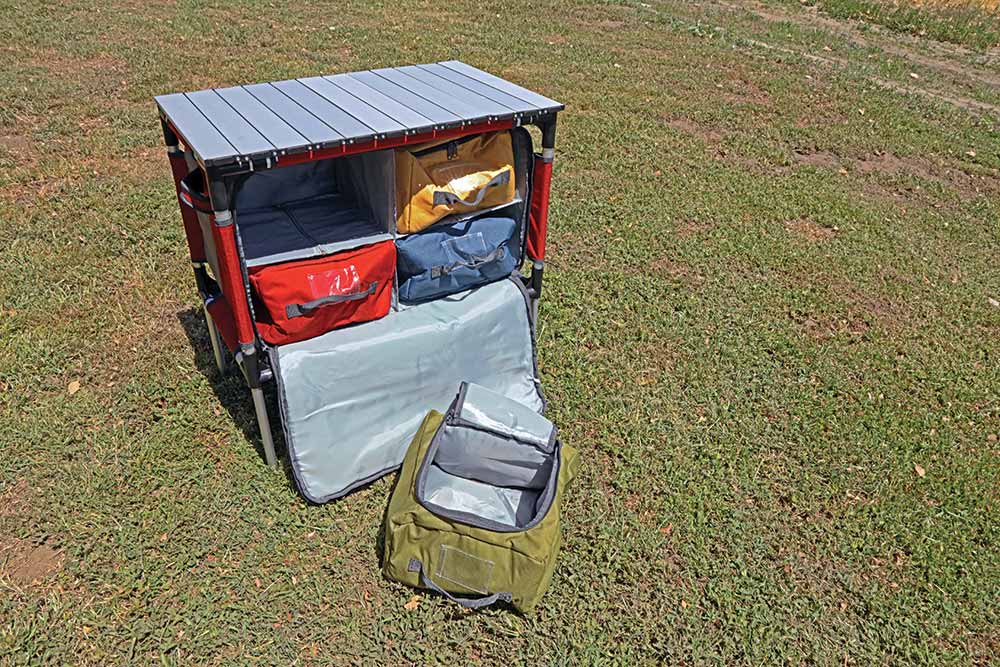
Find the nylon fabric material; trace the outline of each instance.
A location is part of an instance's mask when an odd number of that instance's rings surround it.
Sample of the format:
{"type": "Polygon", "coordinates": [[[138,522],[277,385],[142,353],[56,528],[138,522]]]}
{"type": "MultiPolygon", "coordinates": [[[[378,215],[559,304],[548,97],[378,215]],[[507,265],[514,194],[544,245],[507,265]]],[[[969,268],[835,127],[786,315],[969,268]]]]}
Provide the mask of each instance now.
{"type": "Polygon", "coordinates": [[[399,297],[402,302],[421,302],[508,277],[520,263],[520,253],[515,220],[507,217],[484,217],[438,226],[397,240],[399,297]],[[471,264],[501,249],[503,251],[495,260],[473,267],[459,265],[463,263],[471,264]],[[452,267],[449,271],[435,275],[435,268],[452,267]]]}
{"type": "Polygon", "coordinates": [[[376,236],[381,231],[364,209],[356,206],[352,200],[339,194],[332,194],[282,206],[247,210],[238,213],[238,221],[245,255],[249,266],[327,254],[343,241],[376,236]]]}
{"type": "Polygon", "coordinates": [[[320,196],[338,193],[334,160],[320,160],[253,173],[243,183],[235,196],[235,204],[238,211],[269,207],[320,196]]]}
{"type": "Polygon", "coordinates": [[[529,227],[527,237],[527,254],[530,259],[544,261],[547,235],[547,222],[551,179],[553,163],[536,156],[534,164],[532,192],[529,213],[529,227]]]}
{"type": "Polygon", "coordinates": [[[543,416],[523,405],[504,400],[486,388],[470,382],[466,384],[464,396],[458,417],[464,420],[487,429],[493,430],[549,450],[554,430],[553,424],[543,416]]]}
{"type": "Polygon", "coordinates": [[[466,512],[513,528],[525,525],[534,517],[536,506],[540,492],[536,490],[500,487],[459,476],[450,474],[437,465],[431,465],[428,469],[425,485],[425,500],[437,506],[452,510],[466,512]]]}
{"type": "Polygon", "coordinates": [[[438,436],[438,445],[434,455],[433,465],[452,475],[466,478],[494,486],[542,490],[550,478],[554,458],[532,445],[521,443],[478,429],[454,425],[445,425],[438,436]]]}
{"type": "Polygon", "coordinates": [[[524,292],[510,280],[401,310],[362,326],[340,329],[306,341],[271,349],[292,468],[301,493],[314,502],[326,502],[399,466],[407,446],[429,409],[446,410],[460,382],[468,379],[539,411],[543,404],[534,367],[532,338],[524,292]]]}
{"type": "Polygon", "coordinates": [[[397,231],[406,234],[417,232],[454,213],[462,213],[495,206],[513,201],[516,194],[513,150],[510,133],[505,131],[477,135],[468,140],[449,141],[396,150],[397,231]],[[438,193],[449,193],[461,201],[442,202],[438,193]]]}
{"type": "Polygon", "coordinates": [[[289,166],[250,175],[238,189],[235,199],[237,220],[247,265],[254,266],[325,255],[388,237],[394,224],[394,196],[390,189],[392,182],[393,151],[383,150],[351,156],[289,166]]]}
{"type": "Polygon", "coordinates": [[[249,277],[257,302],[257,328],[263,340],[276,345],[286,344],[318,336],[336,328],[383,317],[390,311],[396,254],[392,241],[387,241],[325,257],[252,268],[249,277]],[[355,299],[328,299],[335,296],[353,297],[363,294],[355,299]]]}
{"type": "MultiPolygon", "coordinates": [[[[443,415],[433,410],[426,416],[409,448],[391,497],[384,524],[383,574],[388,578],[418,588],[423,586],[419,571],[409,571],[410,560],[420,561],[428,572],[438,572],[443,546],[451,547],[477,559],[494,563],[488,581],[482,581],[482,568],[472,561],[473,567],[466,570],[460,562],[447,563],[445,569],[453,580],[482,582],[478,589],[490,593],[511,592],[513,606],[524,612],[532,611],[549,585],[560,544],[560,514],[567,487],[575,475],[579,457],[574,449],[566,445],[560,447],[560,463],[555,497],[544,517],[532,528],[515,532],[499,532],[444,518],[431,512],[416,499],[416,478],[421,465],[428,454],[433,438],[443,421],[443,415]]],[[[436,577],[436,583],[451,593],[468,594],[467,587],[436,577]]]]}

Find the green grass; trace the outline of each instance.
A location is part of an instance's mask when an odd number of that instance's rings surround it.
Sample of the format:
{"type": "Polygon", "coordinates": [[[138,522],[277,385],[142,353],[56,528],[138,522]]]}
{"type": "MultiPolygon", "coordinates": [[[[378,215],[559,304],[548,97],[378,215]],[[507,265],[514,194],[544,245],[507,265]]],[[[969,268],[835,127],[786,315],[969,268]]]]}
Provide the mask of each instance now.
{"type": "Polygon", "coordinates": [[[249,1],[62,5],[0,0],[0,391],[0,664],[633,664],[986,665],[1000,652],[1000,444],[1000,306],[1000,159],[997,115],[960,102],[998,103],[995,71],[959,49],[900,42],[890,33],[855,34],[798,8],[685,2],[507,3],[340,3],[335,7],[249,1]],[[569,105],[560,122],[539,348],[552,417],[583,458],[564,513],[564,546],[551,589],[532,618],[501,611],[467,614],[430,594],[407,611],[413,592],[379,577],[376,543],[391,477],[328,506],[309,506],[286,475],[263,466],[247,393],[236,376],[214,377],[152,99],[161,92],[457,57],[535,88],[569,105]],[[17,555],[38,544],[62,554],[32,583],[18,573],[17,555]]]}
{"type": "Polygon", "coordinates": [[[875,0],[811,0],[810,4],[816,4],[831,16],[843,19],[858,19],[882,25],[892,30],[981,49],[1000,47],[1000,12],[977,6],[974,2],[948,1],[918,5],[909,1],[875,0]]]}

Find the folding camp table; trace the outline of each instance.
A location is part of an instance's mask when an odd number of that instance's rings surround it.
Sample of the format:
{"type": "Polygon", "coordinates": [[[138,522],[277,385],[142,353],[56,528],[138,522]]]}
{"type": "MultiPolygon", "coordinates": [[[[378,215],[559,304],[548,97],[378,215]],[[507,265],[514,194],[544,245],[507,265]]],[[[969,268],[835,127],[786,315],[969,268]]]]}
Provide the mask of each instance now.
{"type": "Polygon", "coordinates": [[[163,95],[156,98],[169,159],[181,206],[182,217],[197,288],[202,300],[215,362],[221,373],[224,369],[226,349],[233,355],[250,388],[268,465],[277,465],[262,384],[274,379],[275,371],[255,326],[244,235],[233,204],[234,187],[249,174],[311,162],[534,124],[541,132],[541,152],[530,155],[529,185],[525,195],[527,210],[526,254],[531,263],[530,276],[521,279],[530,300],[529,316],[533,325],[542,288],[546,230],[557,113],[564,105],[457,60],[439,63],[391,68],[163,95]],[[198,171],[202,187],[191,188],[190,179],[198,171]]]}

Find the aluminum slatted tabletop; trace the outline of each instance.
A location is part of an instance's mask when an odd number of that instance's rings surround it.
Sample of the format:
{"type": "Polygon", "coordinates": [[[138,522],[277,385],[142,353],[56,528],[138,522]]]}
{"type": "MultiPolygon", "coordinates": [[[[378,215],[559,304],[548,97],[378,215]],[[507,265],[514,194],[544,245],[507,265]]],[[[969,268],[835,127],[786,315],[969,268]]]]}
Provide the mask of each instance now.
{"type": "Polygon", "coordinates": [[[475,125],[510,121],[517,126],[563,110],[562,104],[467,64],[453,60],[439,63],[398,67],[166,95],[155,97],[162,117],[206,169],[230,167],[227,171],[251,170],[276,166],[286,157],[361,143],[400,145],[409,137],[475,125]]]}

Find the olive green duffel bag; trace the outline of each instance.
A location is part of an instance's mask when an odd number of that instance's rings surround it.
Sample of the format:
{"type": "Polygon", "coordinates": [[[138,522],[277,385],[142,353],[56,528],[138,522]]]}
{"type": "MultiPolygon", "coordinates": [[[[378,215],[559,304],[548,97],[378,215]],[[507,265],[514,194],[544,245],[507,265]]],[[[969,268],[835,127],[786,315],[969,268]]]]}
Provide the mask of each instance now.
{"type": "Polygon", "coordinates": [[[476,609],[504,600],[523,612],[532,610],[549,584],[560,543],[560,503],[578,463],[575,450],[558,442],[553,424],[532,409],[474,384],[463,383],[446,416],[432,410],[423,422],[406,455],[389,506],[384,527],[384,575],[411,586],[434,590],[466,607],[476,609]]]}

